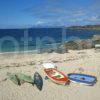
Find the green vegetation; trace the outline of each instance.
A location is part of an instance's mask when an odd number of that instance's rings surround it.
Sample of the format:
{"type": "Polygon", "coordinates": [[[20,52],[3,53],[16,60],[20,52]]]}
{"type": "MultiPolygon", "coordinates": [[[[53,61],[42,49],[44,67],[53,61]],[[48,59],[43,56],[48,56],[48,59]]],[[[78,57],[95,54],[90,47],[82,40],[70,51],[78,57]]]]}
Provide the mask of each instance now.
{"type": "Polygon", "coordinates": [[[100,30],[100,25],[87,25],[83,26],[71,26],[66,28],[69,29],[74,29],[72,30],[76,29],[75,30],[85,29],[90,30],[88,29],[96,30],[100,30]]]}

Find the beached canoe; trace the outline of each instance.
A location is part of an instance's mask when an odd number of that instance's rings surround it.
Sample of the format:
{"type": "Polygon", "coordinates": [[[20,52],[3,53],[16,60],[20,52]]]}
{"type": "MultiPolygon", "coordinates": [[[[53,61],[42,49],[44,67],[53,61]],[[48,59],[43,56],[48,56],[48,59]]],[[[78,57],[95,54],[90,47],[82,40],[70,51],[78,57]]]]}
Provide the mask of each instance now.
{"type": "Polygon", "coordinates": [[[56,69],[50,68],[52,69],[44,69],[44,71],[47,77],[53,81],[54,82],[58,84],[64,84],[64,85],[68,83],[69,81],[68,77],[61,72],[56,69]]]}
{"type": "Polygon", "coordinates": [[[70,81],[75,82],[86,85],[94,85],[96,83],[97,79],[95,76],[88,75],[84,74],[73,73],[69,73],[71,74],[68,74],[68,76],[70,80],[70,81]]]}

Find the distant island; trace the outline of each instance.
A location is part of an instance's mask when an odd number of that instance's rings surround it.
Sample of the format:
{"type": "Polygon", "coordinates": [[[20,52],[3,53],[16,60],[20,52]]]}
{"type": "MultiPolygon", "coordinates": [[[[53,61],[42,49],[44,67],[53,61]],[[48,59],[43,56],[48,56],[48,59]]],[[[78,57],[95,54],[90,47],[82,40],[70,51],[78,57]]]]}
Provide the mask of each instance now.
{"type": "Polygon", "coordinates": [[[90,30],[88,29],[96,30],[100,30],[100,25],[87,25],[83,26],[73,26],[67,27],[67,29],[71,29],[76,30],[85,29],[90,30]]]}

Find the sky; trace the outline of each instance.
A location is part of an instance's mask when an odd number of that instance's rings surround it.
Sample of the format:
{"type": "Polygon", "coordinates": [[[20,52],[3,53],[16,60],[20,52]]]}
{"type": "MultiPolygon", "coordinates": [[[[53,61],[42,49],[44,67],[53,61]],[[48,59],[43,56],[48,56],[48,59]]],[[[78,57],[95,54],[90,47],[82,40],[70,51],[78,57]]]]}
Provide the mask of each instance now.
{"type": "Polygon", "coordinates": [[[96,24],[100,24],[100,0],[0,0],[0,28],[15,28],[19,27],[44,26],[68,26],[79,25],[96,24]]]}

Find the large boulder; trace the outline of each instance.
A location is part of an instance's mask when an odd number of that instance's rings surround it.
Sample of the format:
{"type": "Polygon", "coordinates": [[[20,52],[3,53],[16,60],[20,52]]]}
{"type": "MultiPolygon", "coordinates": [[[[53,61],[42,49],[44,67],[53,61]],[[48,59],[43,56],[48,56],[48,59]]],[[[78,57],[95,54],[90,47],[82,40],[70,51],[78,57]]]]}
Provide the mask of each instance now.
{"type": "Polygon", "coordinates": [[[78,43],[75,41],[70,41],[66,43],[66,47],[69,49],[74,49],[72,50],[77,49],[78,49],[78,43]]]}
{"type": "Polygon", "coordinates": [[[61,44],[60,48],[65,48],[65,50],[72,49],[73,50],[78,49],[78,44],[74,41],[67,41],[69,42],[65,42],[62,46],[61,44]]]}
{"type": "Polygon", "coordinates": [[[55,51],[57,53],[63,54],[64,53],[68,53],[68,49],[63,47],[62,45],[58,47],[55,51]]]}
{"type": "Polygon", "coordinates": [[[77,45],[78,43],[78,48],[81,49],[88,49],[93,47],[93,44],[91,39],[83,39],[79,41],[76,41],[77,45]]]}

